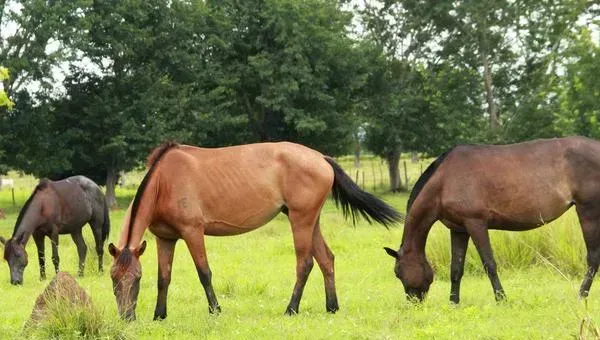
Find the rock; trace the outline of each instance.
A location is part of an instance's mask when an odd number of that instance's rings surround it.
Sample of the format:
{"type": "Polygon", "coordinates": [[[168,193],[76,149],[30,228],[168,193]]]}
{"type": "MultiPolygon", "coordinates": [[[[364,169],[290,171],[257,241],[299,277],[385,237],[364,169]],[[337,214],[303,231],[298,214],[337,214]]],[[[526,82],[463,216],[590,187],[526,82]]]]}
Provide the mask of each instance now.
{"type": "Polygon", "coordinates": [[[58,272],[55,277],[38,297],[34,306],[28,325],[34,323],[38,323],[44,320],[47,316],[49,304],[53,303],[68,304],[68,308],[73,307],[80,307],[92,309],[92,304],[91,299],[84,289],[81,287],[71,275],[65,272],[58,272]]]}

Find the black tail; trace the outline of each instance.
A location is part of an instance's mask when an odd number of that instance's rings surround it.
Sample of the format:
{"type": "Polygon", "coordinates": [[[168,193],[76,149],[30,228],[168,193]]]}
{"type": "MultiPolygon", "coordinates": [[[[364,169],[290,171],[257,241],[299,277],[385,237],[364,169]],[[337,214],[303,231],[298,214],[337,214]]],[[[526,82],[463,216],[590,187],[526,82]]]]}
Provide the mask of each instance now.
{"type": "Polygon", "coordinates": [[[398,222],[403,221],[403,216],[393,208],[375,196],[360,189],[336,162],[331,157],[325,157],[325,159],[332,167],[334,171],[334,183],[332,189],[333,198],[337,206],[341,208],[345,217],[351,216],[354,225],[358,218],[358,212],[371,224],[373,220],[387,227],[391,224],[398,222]]]}
{"type": "Polygon", "coordinates": [[[105,198],[103,200],[103,219],[102,232],[101,236],[102,242],[105,242],[109,235],[110,231],[110,223],[109,210],[109,206],[105,198]]]}

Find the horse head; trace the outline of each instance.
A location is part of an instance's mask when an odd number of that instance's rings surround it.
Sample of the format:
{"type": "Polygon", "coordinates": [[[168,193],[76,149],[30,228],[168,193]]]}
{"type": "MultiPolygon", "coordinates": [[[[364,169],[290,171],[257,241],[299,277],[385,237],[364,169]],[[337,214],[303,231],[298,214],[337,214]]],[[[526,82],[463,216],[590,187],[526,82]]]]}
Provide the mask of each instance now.
{"type": "Polygon", "coordinates": [[[4,246],[4,258],[8,263],[10,271],[10,278],[11,284],[16,285],[21,285],[23,282],[23,274],[24,270],[28,263],[28,256],[24,245],[18,240],[12,239],[6,240],[0,236],[0,241],[4,246]]]}
{"type": "Polygon", "coordinates": [[[111,278],[113,282],[113,291],[115,295],[120,316],[125,320],[132,321],[136,319],[135,312],[140,285],[140,281],[142,274],[141,265],[139,258],[143,253],[146,247],[146,240],[139,247],[131,251],[127,246],[120,250],[111,243],[108,249],[114,260],[111,270],[111,278]]]}
{"type": "Polygon", "coordinates": [[[398,279],[400,279],[404,287],[407,298],[411,300],[423,301],[433,280],[433,270],[423,254],[418,254],[414,252],[407,253],[403,253],[402,248],[398,251],[386,247],[384,248],[388,254],[396,259],[395,267],[394,271],[398,279]]]}

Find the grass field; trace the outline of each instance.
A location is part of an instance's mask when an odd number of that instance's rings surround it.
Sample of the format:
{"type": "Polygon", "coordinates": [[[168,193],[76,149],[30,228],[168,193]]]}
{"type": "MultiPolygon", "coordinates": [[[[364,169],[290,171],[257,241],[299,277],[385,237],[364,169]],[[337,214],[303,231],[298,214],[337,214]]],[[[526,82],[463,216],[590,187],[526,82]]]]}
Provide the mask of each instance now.
{"type": "MultiPolygon", "coordinates": [[[[168,304],[168,318],[160,323],[152,321],[156,292],[156,250],[152,234],[146,233],[149,246],[142,258],[143,273],[136,322],[125,324],[119,322],[108,271],[112,259],[105,253],[105,274],[97,274],[90,230],[85,228],[86,241],[89,247],[86,274],[79,282],[89,293],[107,323],[113,325],[133,339],[182,338],[225,339],[267,338],[306,339],[366,339],[430,338],[539,339],[594,338],[600,316],[600,282],[595,284],[587,301],[578,300],[577,293],[585,267],[585,253],[580,229],[574,212],[570,211],[558,220],[540,229],[524,233],[492,232],[492,240],[499,268],[499,274],[509,299],[499,304],[494,301],[491,287],[472,244],[469,251],[459,307],[449,305],[449,232],[440,224],[434,226],[427,247],[427,254],[436,272],[436,277],[426,301],[418,306],[405,300],[401,284],[393,274],[393,260],[383,252],[382,246],[397,248],[401,240],[402,225],[391,229],[359,223],[356,228],[346,221],[329,201],[324,208],[321,220],[324,235],[336,258],[336,281],[341,311],[334,315],[325,313],[323,278],[316,264],[308,281],[298,315],[290,318],[283,315],[295,281],[295,260],[290,229],[285,216],[279,216],[262,228],[248,234],[231,237],[208,237],[206,243],[216,293],[224,311],[218,316],[209,315],[205,295],[184,242],[177,244],[168,304]]],[[[7,262],[0,263],[0,338],[21,338],[21,329],[31,312],[35,299],[49,281],[40,282],[34,243],[30,242],[27,247],[30,258],[23,287],[10,286],[7,262]]],[[[75,274],[77,266],[76,248],[69,236],[62,236],[59,245],[62,270],[75,274]]],[[[0,221],[0,235],[10,236],[19,209],[12,209],[9,191],[0,191],[0,205],[7,213],[7,218],[0,221]]],[[[111,213],[112,229],[109,241],[116,242],[125,210],[116,210],[111,213]]],[[[403,212],[407,194],[383,194],[383,198],[403,212]]],[[[134,189],[119,189],[120,204],[123,208],[134,193],[134,189]]],[[[57,333],[63,338],[74,338],[78,335],[67,325],[57,333]]],[[[32,188],[18,188],[16,197],[21,205],[32,188]]],[[[416,179],[420,167],[413,165],[408,176],[416,179]]],[[[45,337],[44,333],[34,333],[27,336],[45,337]]],[[[51,267],[49,249],[47,244],[47,262],[51,267]]]]}

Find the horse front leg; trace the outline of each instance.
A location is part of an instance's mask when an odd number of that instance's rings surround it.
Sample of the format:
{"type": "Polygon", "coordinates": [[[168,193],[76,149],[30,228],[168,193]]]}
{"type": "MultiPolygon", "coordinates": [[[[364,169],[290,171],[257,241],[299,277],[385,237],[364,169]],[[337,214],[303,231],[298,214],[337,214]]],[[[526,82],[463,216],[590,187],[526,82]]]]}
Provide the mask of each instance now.
{"type": "Polygon", "coordinates": [[[53,232],[50,237],[52,246],[52,259],[55,270],[55,273],[58,273],[59,269],[59,263],[60,261],[58,251],[58,243],[59,241],[58,232],[53,232]]]}
{"type": "Polygon", "coordinates": [[[577,210],[587,250],[587,259],[588,269],[586,273],[579,292],[580,298],[586,298],[588,295],[595,276],[598,270],[600,263],[600,222],[597,217],[598,213],[585,211],[577,205],[577,210]]]}
{"type": "Polygon", "coordinates": [[[39,267],[40,275],[40,280],[45,280],[46,278],[45,267],[45,248],[44,237],[46,237],[42,234],[35,234],[35,232],[33,236],[38,252],[39,267]]]}
{"type": "Polygon", "coordinates": [[[195,264],[200,281],[205,291],[209,307],[209,313],[220,313],[221,309],[218,303],[212,284],[212,274],[208,264],[204,240],[204,234],[203,230],[199,232],[197,228],[186,228],[192,231],[182,236],[191,254],[195,264]]]}
{"type": "Polygon", "coordinates": [[[489,278],[493,288],[496,301],[500,301],[505,300],[506,296],[499,279],[497,272],[497,267],[490,242],[487,226],[482,221],[475,221],[466,224],[465,226],[477,249],[483,264],[485,270],[489,278]]]}
{"type": "Polygon", "coordinates": [[[157,301],[154,314],[154,320],[161,320],[166,318],[167,314],[167,298],[168,290],[171,279],[171,271],[174,254],[174,251],[177,240],[164,239],[159,237],[156,237],[158,260],[158,273],[157,284],[158,290],[157,301]]]}
{"type": "Polygon", "coordinates": [[[451,252],[452,256],[451,263],[451,271],[450,275],[451,281],[451,285],[450,302],[457,304],[460,302],[460,287],[461,281],[464,271],[465,258],[468,246],[469,236],[468,232],[461,232],[451,231],[451,252]]]}

